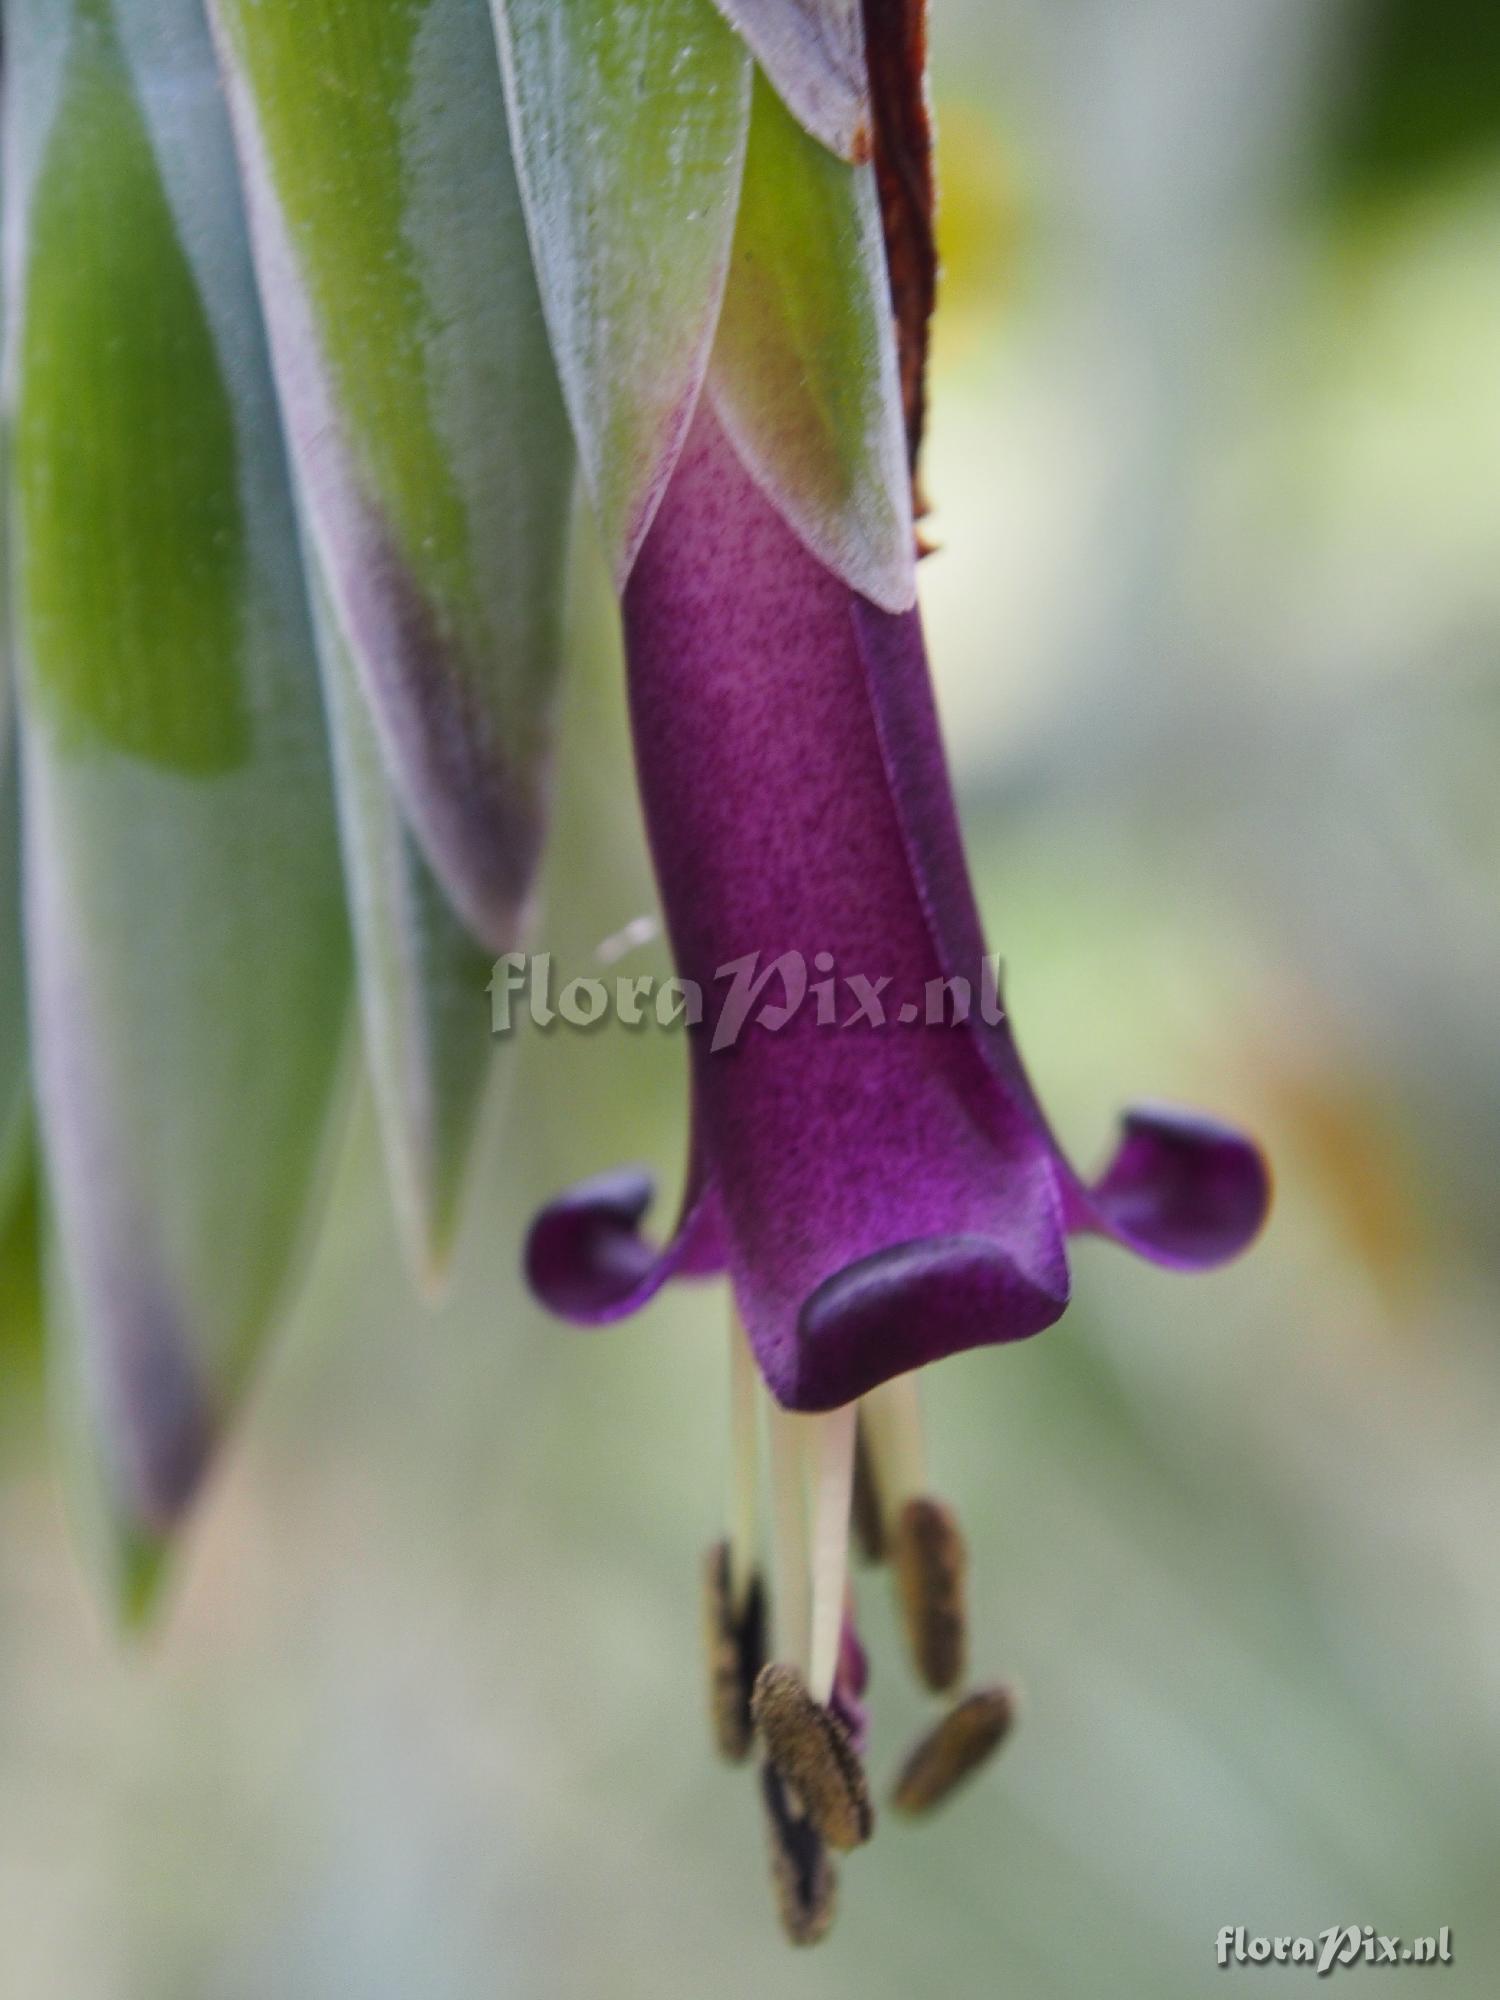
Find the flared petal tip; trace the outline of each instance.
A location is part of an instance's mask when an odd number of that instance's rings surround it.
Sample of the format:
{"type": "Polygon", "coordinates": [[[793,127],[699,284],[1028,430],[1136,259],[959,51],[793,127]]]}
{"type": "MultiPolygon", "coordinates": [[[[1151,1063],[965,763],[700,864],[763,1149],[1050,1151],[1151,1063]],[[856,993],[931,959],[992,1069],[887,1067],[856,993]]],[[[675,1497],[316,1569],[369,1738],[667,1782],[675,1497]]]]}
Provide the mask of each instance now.
{"type": "Polygon", "coordinates": [[[639,1225],[651,1203],[655,1185],[642,1168],[622,1168],[598,1175],[568,1190],[539,1213],[528,1234],[524,1258],[526,1278],[535,1296],[554,1313],[584,1324],[600,1323],[630,1312],[654,1287],[653,1281],[662,1253],[641,1235],[639,1225]]]}
{"type": "Polygon", "coordinates": [[[1095,1213],[1087,1221],[1155,1262],[1182,1270],[1209,1270],[1232,1259],[1248,1248],[1263,1227],[1271,1206],[1272,1182],[1268,1163],[1257,1144],[1240,1130],[1203,1114],[1173,1106],[1142,1105],[1124,1114],[1120,1144],[1107,1170],[1088,1198],[1095,1213]]]}
{"type": "Polygon", "coordinates": [[[888,1248],[845,1267],[818,1286],[801,1306],[794,1338],[780,1346],[755,1343],[769,1387],[786,1408],[823,1411],[851,1402],[888,1379],[975,1346],[1007,1342],[1032,1335],[1059,1319],[1068,1301],[1066,1274],[1060,1265],[1041,1279],[1023,1270],[1008,1250],[985,1237],[958,1236],[917,1240],[888,1248]]]}

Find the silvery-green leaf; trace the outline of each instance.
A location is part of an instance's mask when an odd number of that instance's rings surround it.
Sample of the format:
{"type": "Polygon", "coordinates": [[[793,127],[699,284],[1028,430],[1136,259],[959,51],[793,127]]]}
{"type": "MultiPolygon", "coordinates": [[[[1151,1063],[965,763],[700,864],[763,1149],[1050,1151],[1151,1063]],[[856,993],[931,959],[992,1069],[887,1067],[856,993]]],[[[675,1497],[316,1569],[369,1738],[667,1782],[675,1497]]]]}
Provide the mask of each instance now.
{"type": "Polygon", "coordinates": [[[4,1227],[23,1174],[27,1143],[28,1065],[20,901],[21,847],[19,781],[9,651],[9,566],[5,532],[4,481],[0,472],[0,1231],[4,1227]]]}
{"type": "Polygon", "coordinates": [[[7,12],[7,106],[13,122],[5,230],[13,278],[11,471],[17,665],[22,699],[27,941],[35,1086],[63,1284],[77,1322],[75,1405],[117,1551],[157,1550],[194,1494],[256,1350],[277,1314],[318,1188],[348,1011],[347,939],[321,708],[295,529],[221,94],[196,0],[14,0],[7,12]]]}
{"type": "Polygon", "coordinates": [[[534,278],[510,153],[498,61],[485,0],[216,0],[215,11],[246,189],[259,278],[307,536],[321,568],[400,803],[432,869],[475,934],[496,951],[513,947],[522,928],[542,839],[573,453],[534,278]]]}
{"type": "Polygon", "coordinates": [[[44,1311],[40,1262],[40,1192],[34,1152],[28,1131],[8,1199],[0,1209],[0,1453],[3,1449],[7,1425],[15,1413],[26,1421],[45,1382],[44,1311]]]}
{"type": "MultiPolygon", "coordinates": [[[[19,1183],[24,1161],[28,1095],[24,979],[20,921],[20,827],[15,747],[0,723],[0,1227],[4,1222],[19,1183]]],[[[4,664],[0,661],[0,703],[4,703],[4,664]]]]}
{"type": "Polygon", "coordinates": [[[888,610],[903,610],[915,601],[914,543],[909,466],[878,199],[870,166],[848,167],[807,135],[764,80],[757,76],[737,231],[708,382],[718,413],[755,478],[818,557],[857,590],[888,610]]]}
{"type": "Polygon", "coordinates": [[[860,0],[713,0],[749,46],[767,76],[800,123],[834,153],[848,162],[866,161],[872,152],[871,117],[860,0]]]}
{"type": "Polygon", "coordinates": [[[747,50],[705,0],[493,0],[521,184],[553,347],[606,553],[617,584],[623,584],[681,447],[701,386],[722,296],[743,161],[752,65],[747,50]]]}
{"type": "Polygon", "coordinates": [[[394,1200],[409,1258],[430,1295],[441,1289],[480,1130],[496,1046],[490,1035],[487,997],[492,961],[456,917],[412,837],[391,789],[372,723],[327,595],[314,586],[361,998],[364,1038],[394,1200]]]}

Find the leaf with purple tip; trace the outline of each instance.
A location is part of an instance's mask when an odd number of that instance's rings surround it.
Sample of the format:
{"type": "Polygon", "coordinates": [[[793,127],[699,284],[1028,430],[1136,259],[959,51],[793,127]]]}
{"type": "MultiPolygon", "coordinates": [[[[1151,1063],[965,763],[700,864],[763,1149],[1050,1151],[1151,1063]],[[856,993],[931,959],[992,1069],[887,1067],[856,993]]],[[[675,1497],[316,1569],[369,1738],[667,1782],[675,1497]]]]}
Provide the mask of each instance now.
{"type": "Polygon", "coordinates": [[[12,489],[26,820],[26,932],[35,1090],[58,1254],[58,1321],[77,1325],[56,1355],[125,1596],[132,1599],[196,1492],[252,1361],[280,1309],[318,1186],[342,1063],[349,990],[346,928],[316,667],[291,504],[217,74],[195,0],[18,0],[7,10],[7,92],[13,132],[5,228],[20,292],[13,299],[12,489]]]}
{"type": "Polygon", "coordinates": [[[364,1026],[392,1190],[410,1260],[427,1290],[437,1286],[459,1217],[493,1060],[485,992],[492,956],[520,942],[543,831],[574,457],[543,318],[509,146],[500,72],[486,0],[308,0],[291,10],[218,0],[217,13],[314,587],[364,1026]]]}
{"type": "Polygon", "coordinates": [[[542,839],[573,455],[535,282],[510,152],[498,61],[485,0],[298,0],[296,7],[216,0],[215,13],[248,199],[258,272],[304,521],[402,808],[432,870],[469,926],[494,952],[512,947],[524,922],[542,839]]]}

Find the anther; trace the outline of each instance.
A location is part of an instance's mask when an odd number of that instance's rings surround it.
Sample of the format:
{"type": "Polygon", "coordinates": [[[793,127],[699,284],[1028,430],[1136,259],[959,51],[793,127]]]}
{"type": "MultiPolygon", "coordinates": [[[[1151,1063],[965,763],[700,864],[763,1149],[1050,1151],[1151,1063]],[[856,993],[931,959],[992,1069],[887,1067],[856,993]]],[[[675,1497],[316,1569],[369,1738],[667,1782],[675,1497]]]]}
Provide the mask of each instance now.
{"type": "Polygon", "coordinates": [[[797,1670],[779,1662],[765,1665],[756,1681],[752,1704],[753,1719],[769,1763],[796,1794],[813,1826],[831,1847],[847,1852],[868,1840],[873,1830],[874,1814],[862,1765],[844,1726],[830,1709],[814,1701],[797,1670]]]}
{"type": "Polygon", "coordinates": [[[704,1637],[709,1679],[709,1710],[716,1747],[725,1760],[737,1763],[747,1758],[753,1737],[752,1696],[766,1653],[765,1595],[759,1574],[751,1574],[741,1610],[735,1611],[731,1582],[730,1546],[725,1540],[708,1549],[704,1561],[704,1637]]]}
{"type": "Polygon", "coordinates": [[[890,1550],[912,1659],[921,1678],[933,1692],[950,1691],[963,1677],[967,1648],[965,1593],[967,1552],[955,1514],[945,1504],[927,1495],[907,1500],[897,1518],[890,1550]]]}
{"type": "Polygon", "coordinates": [[[920,1816],[933,1810],[986,1762],[1011,1732],[1015,1717],[1015,1699],[1011,1690],[998,1686],[974,1692],[958,1703],[913,1747],[901,1769],[891,1795],[892,1808],[908,1816],[920,1816]]]}
{"type": "Polygon", "coordinates": [[[828,1931],[835,1915],[837,1878],[824,1841],[811,1822],[799,1797],[772,1764],[762,1766],[761,1783],[769,1839],[772,1877],[780,1919],[787,1938],[798,1947],[818,1942],[828,1931]]]}

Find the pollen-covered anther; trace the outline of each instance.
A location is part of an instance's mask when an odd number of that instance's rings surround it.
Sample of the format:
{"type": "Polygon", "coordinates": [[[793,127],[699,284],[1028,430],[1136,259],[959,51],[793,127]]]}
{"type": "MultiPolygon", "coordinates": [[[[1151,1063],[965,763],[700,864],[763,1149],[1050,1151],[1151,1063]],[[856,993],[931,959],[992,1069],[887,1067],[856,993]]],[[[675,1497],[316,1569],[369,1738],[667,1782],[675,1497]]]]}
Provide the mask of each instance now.
{"type": "Polygon", "coordinates": [[[716,1747],[726,1761],[740,1763],[747,1757],[753,1739],[752,1696],[766,1653],[766,1599],[760,1575],[752,1574],[738,1609],[733,1597],[729,1543],[721,1540],[705,1553],[703,1575],[704,1644],[708,1674],[709,1714],[716,1747]]]}
{"type": "Polygon", "coordinates": [[[927,1495],[908,1499],[897,1518],[890,1551],[911,1655],[921,1679],[935,1693],[951,1691],[963,1677],[967,1652],[966,1588],[967,1550],[955,1515],[947,1505],[927,1495]]]}
{"type": "Polygon", "coordinates": [[[959,1702],[913,1748],[902,1767],[890,1796],[893,1809],[908,1816],[924,1816],[946,1800],[956,1788],[980,1769],[1012,1732],[1016,1711],[1015,1695],[1007,1687],[997,1686],[976,1691],[959,1702]]]}
{"type": "Polygon", "coordinates": [[[813,1825],[800,1798],[769,1762],[762,1766],[761,1783],[769,1840],[772,1878],[781,1922],[788,1940],[799,1947],[818,1942],[829,1930],[835,1913],[837,1877],[824,1840],[813,1825]]]}
{"type": "Polygon", "coordinates": [[[847,1852],[867,1841],[873,1832],[874,1811],[861,1761],[841,1720],[829,1709],[814,1700],[798,1672],[782,1662],[764,1666],[755,1685],[751,1712],[768,1761],[801,1803],[811,1824],[830,1846],[847,1852]]]}

